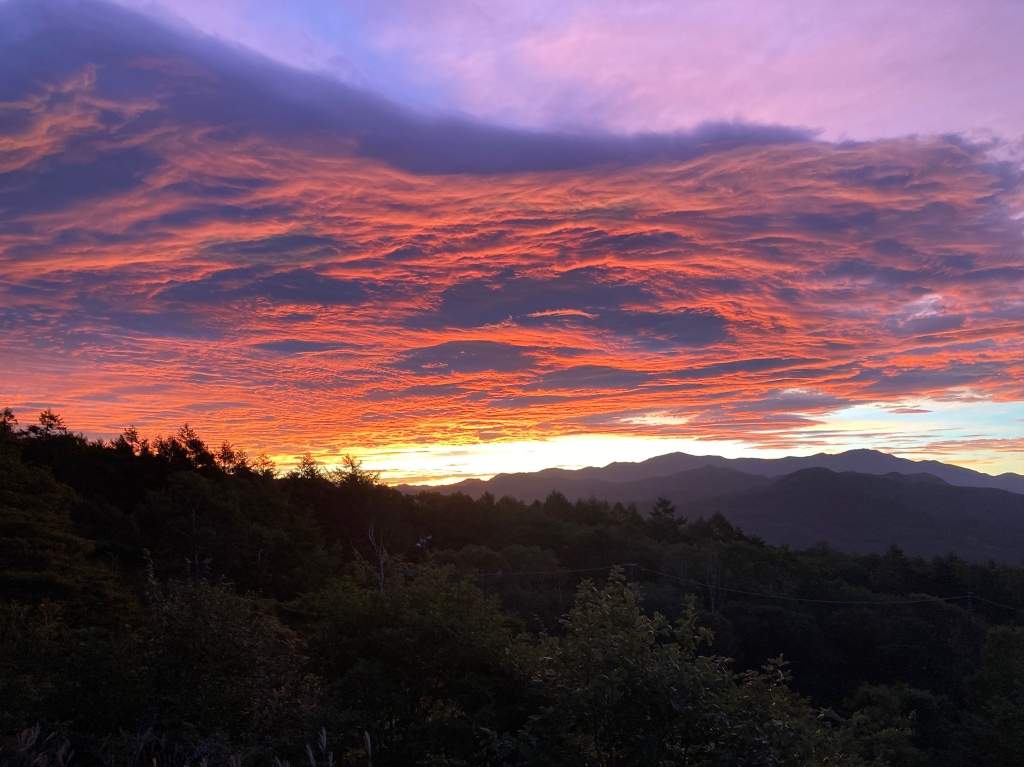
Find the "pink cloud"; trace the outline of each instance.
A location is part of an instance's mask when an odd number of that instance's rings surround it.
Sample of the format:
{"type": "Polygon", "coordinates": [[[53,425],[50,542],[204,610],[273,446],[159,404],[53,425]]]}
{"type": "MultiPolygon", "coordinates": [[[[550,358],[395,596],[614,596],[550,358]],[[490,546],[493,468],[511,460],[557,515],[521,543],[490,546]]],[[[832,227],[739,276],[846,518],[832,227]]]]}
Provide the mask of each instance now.
{"type": "Polygon", "coordinates": [[[649,0],[633,3],[575,0],[559,3],[385,2],[339,9],[332,3],[271,4],[226,0],[163,6],[204,30],[243,43],[295,66],[326,71],[426,108],[458,110],[516,126],[598,128],[619,132],[675,130],[722,119],[809,126],[823,130],[825,138],[871,139],[904,135],[991,131],[1010,140],[1024,135],[1024,85],[1018,75],[1024,66],[1019,40],[1024,32],[1024,12],[1011,0],[915,2],[786,2],[769,4],[747,0],[677,3],[649,0]]]}

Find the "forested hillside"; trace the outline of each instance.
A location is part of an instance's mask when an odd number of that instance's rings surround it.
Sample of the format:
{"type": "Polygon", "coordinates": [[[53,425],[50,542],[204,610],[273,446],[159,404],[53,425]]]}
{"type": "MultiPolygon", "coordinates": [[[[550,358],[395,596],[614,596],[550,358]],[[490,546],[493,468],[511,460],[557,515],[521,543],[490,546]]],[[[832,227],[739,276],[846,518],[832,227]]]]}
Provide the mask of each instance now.
{"type": "MultiPolygon", "coordinates": [[[[680,471],[669,475],[613,482],[585,476],[636,473],[678,461],[680,453],[637,464],[613,464],[607,468],[566,471],[553,469],[529,474],[499,475],[487,481],[467,480],[437,491],[451,495],[460,487],[476,499],[491,491],[527,501],[545,499],[553,492],[572,498],[590,498],[613,503],[635,504],[642,517],[648,515],[658,498],[667,499],[680,509],[680,515],[695,519],[720,513],[732,524],[775,545],[804,549],[821,542],[846,553],[882,553],[894,542],[908,554],[930,557],[952,553],[971,562],[1024,563],[1024,495],[999,488],[955,485],[927,472],[877,474],[858,471],[837,472],[823,467],[804,468],[773,478],[712,465],[680,471]]],[[[863,453],[914,468],[919,464],[872,451],[852,451],[827,458],[843,458],[866,469],[873,467],[863,453]]],[[[422,492],[422,488],[399,486],[406,493],[422,492]]],[[[777,459],[776,466],[790,465],[787,459],[777,459]]]]}
{"type": "Polygon", "coordinates": [[[307,457],[294,472],[280,473],[266,458],[207,443],[189,428],[147,440],[130,428],[112,444],[86,440],[48,410],[29,426],[6,410],[0,421],[0,721],[3,765],[273,765],[276,758],[293,764],[640,765],[1009,765],[1024,761],[1024,568],[1001,564],[971,564],[955,557],[913,558],[896,549],[861,557],[817,545],[801,551],[771,546],[742,532],[709,508],[705,519],[660,500],[646,519],[632,507],[552,494],[543,503],[431,493],[408,495],[382,485],[355,460],[329,472],[307,457]]]}
{"type": "Polygon", "coordinates": [[[769,485],[685,504],[686,513],[691,517],[721,513],[734,524],[777,545],[806,548],[822,540],[846,552],[881,553],[894,541],[909,554],[930,558],[952,552],[968,561],[1019,564],[1024,560],[1024,495],[999,489],[953,486],[930,474],[889,474],[881,476],[852,472],[837,473],[823,468],[810,468],[781,477],[769,485]]]}

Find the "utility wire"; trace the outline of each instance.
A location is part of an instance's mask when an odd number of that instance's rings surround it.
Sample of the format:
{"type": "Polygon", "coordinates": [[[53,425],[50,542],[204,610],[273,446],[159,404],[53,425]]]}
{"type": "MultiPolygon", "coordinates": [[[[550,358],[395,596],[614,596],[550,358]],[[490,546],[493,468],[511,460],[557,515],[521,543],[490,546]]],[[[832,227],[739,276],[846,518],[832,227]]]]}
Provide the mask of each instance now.
{"type": "Polygon", "coordinates": [[[1021,613],[1024,613],[1024,609],[1021,609],[998,603],[992,601],[972,594],[971,598],[994,606],[1013,611],[1021,613]]]}

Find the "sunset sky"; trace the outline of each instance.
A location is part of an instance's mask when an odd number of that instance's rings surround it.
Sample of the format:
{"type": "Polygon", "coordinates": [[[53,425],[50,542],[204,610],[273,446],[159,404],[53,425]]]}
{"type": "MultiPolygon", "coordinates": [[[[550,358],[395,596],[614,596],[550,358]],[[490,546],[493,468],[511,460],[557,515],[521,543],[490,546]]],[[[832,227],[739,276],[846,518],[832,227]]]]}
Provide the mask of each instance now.
{"type": "Polygon", "coordinates": [[[910,458],[933,458],[993,473],[1024,470],[1024,12],[1020,2],[655,2],[183,0],[112,3],[8,0],[0,3],[0,403],[26,423],[48,406],[89,436],[111,438],[131,423],[151,437],[190,422],[208,441],[267,451],[284,467],[307,449],[328,465],[353,452],[391,481],[429,482],[645,458],[672,451],[772,457],[870,446],[910,458]]]}

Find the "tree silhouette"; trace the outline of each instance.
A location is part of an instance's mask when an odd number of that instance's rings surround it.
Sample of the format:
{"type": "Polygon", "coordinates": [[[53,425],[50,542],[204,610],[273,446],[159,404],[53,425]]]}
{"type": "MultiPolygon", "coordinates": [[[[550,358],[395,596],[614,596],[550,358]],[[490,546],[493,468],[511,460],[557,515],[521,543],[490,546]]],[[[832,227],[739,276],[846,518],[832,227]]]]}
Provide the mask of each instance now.
{"type": "Polygon", "coordinates": [[[324,476],[324,471],[317,460],[308,451],[300,457],[299,463],[291,473],[292,476],[303,479],[322,479],[324,476]]]}
{"type": "Polygon", "coordinates": [[[60,415],[56,413],[51,409],[47,408],[40,412],[39,419],[39,426],[35,427],[29,427],[37,436],[51,436],[55,434],[67,434],[67,429],[65,423],[60,415]]]}
{"type": "Polygon", "coordinates": [[[652,521],[668,523],[676,523],[676,507],[669,499],[663,496],[659,496],[655,502],[650,513],[650,517],[652,521]]]}

